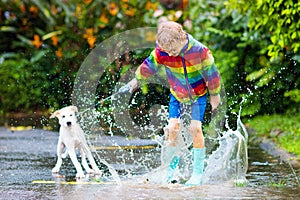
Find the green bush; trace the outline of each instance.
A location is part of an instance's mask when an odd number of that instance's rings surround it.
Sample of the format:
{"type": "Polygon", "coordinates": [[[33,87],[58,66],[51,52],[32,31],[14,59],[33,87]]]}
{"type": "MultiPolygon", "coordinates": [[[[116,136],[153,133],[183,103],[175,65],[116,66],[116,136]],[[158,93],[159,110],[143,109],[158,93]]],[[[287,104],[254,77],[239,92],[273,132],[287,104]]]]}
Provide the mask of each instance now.
{"type": "MultiPolygon", "coordinates": [[[[155,0],[106,1],[102,0],[67,1],[55,0],[44,1],[40,0],[0,0],[0,77],[3,85],[0,89],[0,112],[5,115],[10,112],[28,112],[32,110],[46,110],[70,104],[71,93],[76,72],[86,57],[93,48],[107,38],[115,34],[134,28],[150,26],[156,26],[159,19],[163,17],[183,24],[185,29],[197,39],[212,49],[218,67],[222,77],[226,93],[229,115],[233,112],[238,112],[240,105],[244,106],[242,116],[249,116],[268,113],[283,113],[287,110],[299,112],[300,69],[299,64],[298,32],[293,30],[299,30],[299,20],[295,20],[299,14],[299,3],[291,0],[287,1],[264,0],[253,3],[246,1],[200,1],[196,0],[182,1],[189,4],[173,9],[167,9],[155,0]]],[[[141,63],[145,52],[139,52],[132,56],[131,61],[118,68],[115,67],[116,63],[112,63],[113,73],[99,79],[99,87],[97,94],[100,98],[108,96],[121,74],[141,63]]]]}

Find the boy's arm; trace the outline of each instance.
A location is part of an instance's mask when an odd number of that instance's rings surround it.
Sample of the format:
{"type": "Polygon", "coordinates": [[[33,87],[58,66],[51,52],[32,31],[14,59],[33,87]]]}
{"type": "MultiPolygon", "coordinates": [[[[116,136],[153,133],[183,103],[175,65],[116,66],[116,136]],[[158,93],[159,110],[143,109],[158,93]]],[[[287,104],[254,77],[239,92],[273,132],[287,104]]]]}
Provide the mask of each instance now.
{"type": "Polygon", "coordinates": [[[219,94],[221,90],[220,77],[219,73],[214,62],[214,59],[210,51],[211,50],[207,50],[205,58],[202,62],[203,70],[203,76],[206,82],[208,90],[210,95],[217,95],[219,94]]]}
{"type": "Polygon", "coordinates": [[[207,84],[207,86],[210,96],[210,103],[212,107],[212,110],[216,109],[221,102],[220,95],[221,87],[220,80],[220,76],[218,71],[214,62],[214,59],[210,51],[211,50],[207,50],[206,58],[207,59],[203,60],[203,76],[207,84]]]}
{"type": "Polygon", "coordinates": [[[153,75],[157,73],[158,69],[158,66],[156,53],[156,49],[154,49],[151,53],[148,58],[145,59],[143,63],[139,66],[135,73],[135,78],[140,81],[145,80],[149,78],[153,75]]]}
{"type": "Polygon", "coordinates": [[[131,93],[139,87],[139,81],[141,81],[145,80],[155,74],[158,70],[157,65],[158,67],[157,62],[155,52],[156,54],[156,49],[154,49],[151,53],[148,58],[145,59],[143,63],[139,66],[135,73],[135,78],[134,78],[124,86],[121,88],[128,91],[131,93]]]}

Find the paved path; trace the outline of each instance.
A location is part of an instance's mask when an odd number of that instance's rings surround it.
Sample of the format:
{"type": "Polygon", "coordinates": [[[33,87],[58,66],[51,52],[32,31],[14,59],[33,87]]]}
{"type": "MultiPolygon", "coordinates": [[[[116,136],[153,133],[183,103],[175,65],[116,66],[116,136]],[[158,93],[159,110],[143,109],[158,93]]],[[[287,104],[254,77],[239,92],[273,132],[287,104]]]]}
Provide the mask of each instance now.
{"type": "MultiPolygon", "coordinates": [[[[97,184],[93,185],[77,184],[63,184],[67,177],[68,173],[75,177],[75,171],[71,171],[73,166],[71,162],[67,161],[63,163],[69,163],[61,174],[66,174],[66,178],[61,182],[51,174],[51,170],[56,161],[56,145],[58,137],[58,133],[44,130],[26,130],[13,132],[8,129],[0,127],[0,200],[51,199],[70,199],[74,200],[91,199],[160,199],[163,197],[168,197],[164,199],[195,199],[199,198],[212,199],[216,197],[234,199],[282,199],[283,196],[287,199],[296,199],[300,196],[298,187],[277,188],[275,191],[273,187],[260,187],[264,178],[269,182],[271,177],[280,180],[291,172],[284,172],[284,168],[271,158],[269,156],[258,162],[255,158],[262,153],[261,151],[254,153],[249,150],[250,156],[254,161],[248,162],[251,164],[248,178],[253,187],[236,187],[232,184],[226,182],[215,185],[206,185],[199,187],[191,188],[187,188],[181,185],[162,186],[156,185],[140,184],[134,180],[129,183],[124,182],[121,186],[116,184],[97,184]],[[49,182],[47,184],[41,183],[34,183],[35,180],[44,180],[49,182]],[[263,168],[257,172],[255,171],[259,167],[263,168]],[[260,182],[258,186],[254,186],[256,182],[260,182]],[[274,168],[277,168],[273,174],[274,168]]],[[[104,144],[110,144],[113,140],[113,145],[118,144],[123,146],[140,145],[140,146],[153,145],[152,141],[129,140],[125,140],[121,137],[116,137],[112,138],[102,138],[104,141],[97,141],[93,139],[92,143],[99,148],[104,144]]],[[[109,150],[108,154],[114,157],[122,157],[112,153],[117,151],[109,150]]],[[[137,154],[136,161],[141,159],[142,154],[137,154]]],[[[130,166],[126,157],[126,165],[130,166]]],[[[150,161],[155,160],[156,156],[151,158],[150,161]]],[[[124,152],[134,153],[134,152],[125,150],[124,152]]],[[[121,167],[125,167],[124,163],[121,167]]]]}
{"type": "MultiPolygon", "coordinates": [[[[52,193],[57,191],[55,184],[45,186],[33,184],[34,180],[58,181],[52,176],[51,170],[54,166],[56,162],[56,147],[59,133],[45,130],[30,130],[14,131],[0,126],[0,199],[26,199],[29,197],[36,199],[46,199],[54,195],[52,193]],[[39,198],[40,195],[46,198],[39,198]]],[[[117,144],[124,148],[132,146],[138,146],[142,147],[149,146],[155,147],[156,143],[150,140],[127,140],[123,137],[118,136],[112,137],[108,136],[106,137],[102,137],[103,141],[91,141],[94,146],[95,144],[95,149],[109,149],[109,153],[113,149],[117,150],[117,144]]],[[[74,179],[75,173],[74,168],[70,160],[65,160],[62,169],[62,174],[65,174],[65,177],[70,176],[74,179]]]]}

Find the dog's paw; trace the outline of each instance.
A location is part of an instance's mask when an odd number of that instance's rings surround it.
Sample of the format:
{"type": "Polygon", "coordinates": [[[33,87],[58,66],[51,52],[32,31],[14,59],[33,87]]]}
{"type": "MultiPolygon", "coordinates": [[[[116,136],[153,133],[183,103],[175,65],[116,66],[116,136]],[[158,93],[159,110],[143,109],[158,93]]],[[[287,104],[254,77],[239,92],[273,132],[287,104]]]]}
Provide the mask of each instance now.
{"type": "Polygon", "coordinates": [[[52,175],[54,178],[61,179],[65,177],[64,175],[57,173],[52,173],[52,175]]]}
{"type": "Polygon", "coordinates": [[[76,174],[76,178],[82,179],[80,178],[85,178],[85,176],[83,172],[79,172],[76,174]]]}

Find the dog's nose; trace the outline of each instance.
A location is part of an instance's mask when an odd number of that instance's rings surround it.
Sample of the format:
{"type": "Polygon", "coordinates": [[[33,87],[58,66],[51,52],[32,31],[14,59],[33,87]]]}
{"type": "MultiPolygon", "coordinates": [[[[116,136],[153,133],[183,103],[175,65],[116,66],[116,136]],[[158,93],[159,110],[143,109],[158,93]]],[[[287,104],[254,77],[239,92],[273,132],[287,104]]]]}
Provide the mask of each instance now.
{"type": "Polygon", "coordinates": [[[68,125],[66,126],[71,126],[72,123],[70,122],[65,123],[68,125]]]}

